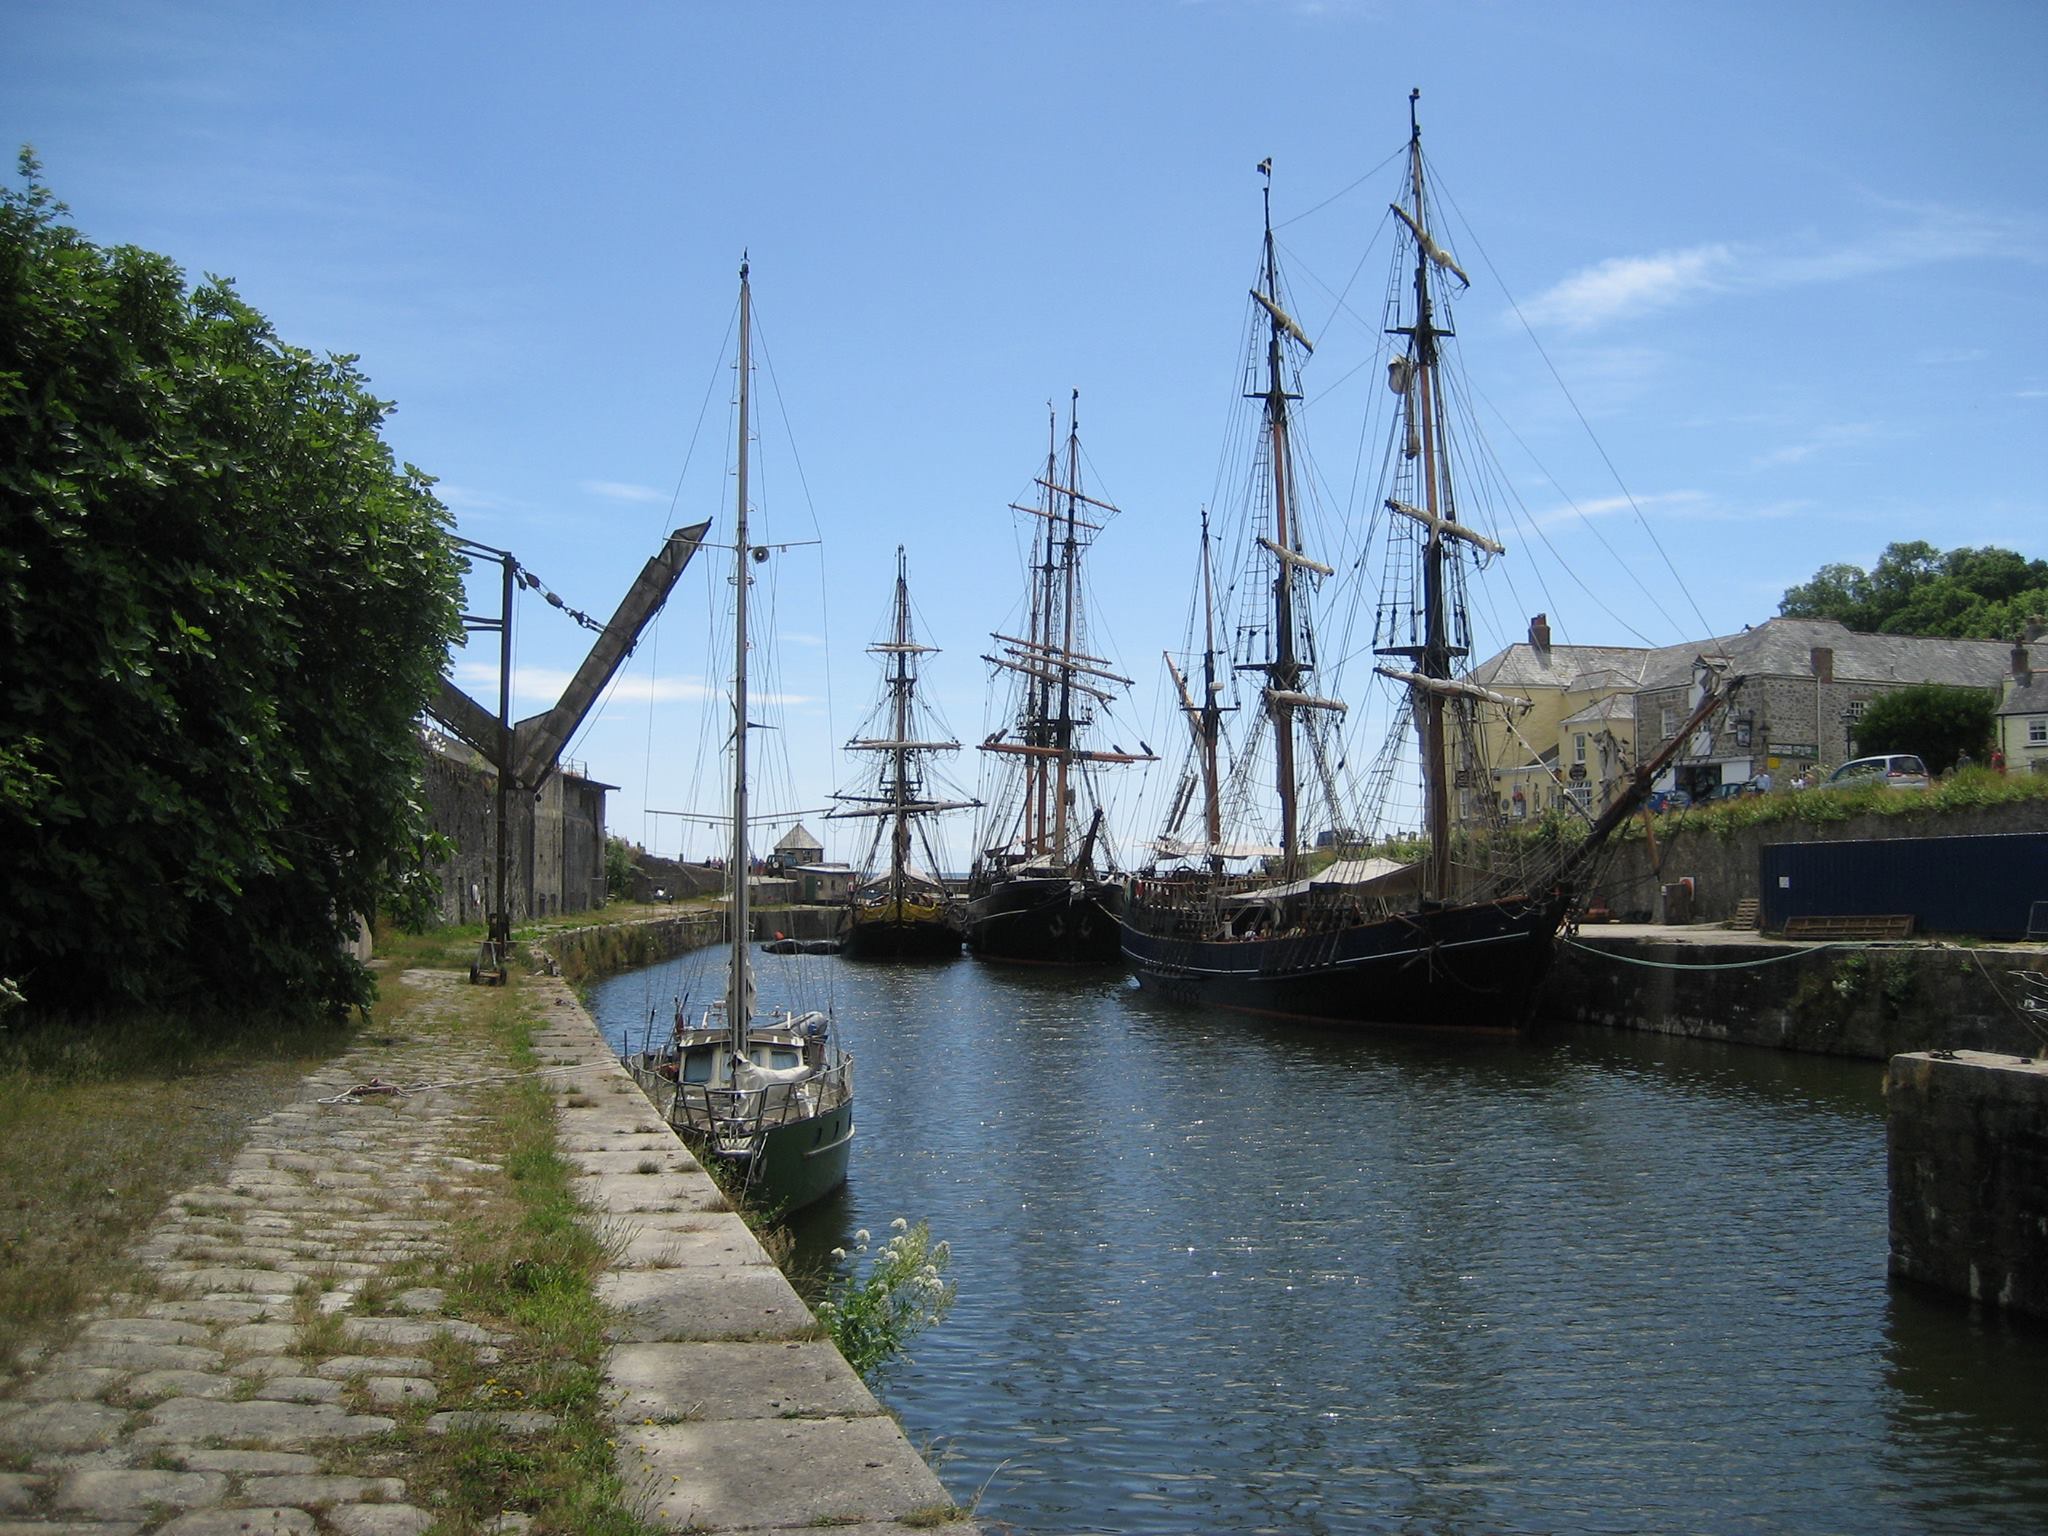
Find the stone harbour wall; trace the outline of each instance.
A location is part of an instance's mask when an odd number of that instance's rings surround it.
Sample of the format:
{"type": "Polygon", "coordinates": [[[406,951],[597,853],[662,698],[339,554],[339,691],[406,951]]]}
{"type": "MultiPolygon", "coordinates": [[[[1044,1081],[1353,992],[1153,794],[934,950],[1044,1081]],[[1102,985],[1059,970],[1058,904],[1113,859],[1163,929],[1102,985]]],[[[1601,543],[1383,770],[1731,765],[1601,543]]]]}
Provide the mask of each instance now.
{"type": "Polygon", "coordinates": [[[1690,939],[1684,929],[1625,934],[1588,925],[1574,941],[1562,941],[1545,989],[1542,1016],[1560,1021],[1882,1061],[1904,1052],[1938,1049],[2031,1053],[2038,1045],[2017,1004],[2014,969],[2048,970],[2048,951],[2011,947],[1802,945],[1719,933],[1711,943],[1690,939]]]}
{"type": "Polygon", "coordinates": [[[2048,1319],[2048,1064],[2028,1056],[1938,1051],[1900,1055],[1891,1061],[1887,1079],[1887,1135],[1889,1159],[1890,1271],[1893,1275],[2031,1317],[2048,1319]]]}

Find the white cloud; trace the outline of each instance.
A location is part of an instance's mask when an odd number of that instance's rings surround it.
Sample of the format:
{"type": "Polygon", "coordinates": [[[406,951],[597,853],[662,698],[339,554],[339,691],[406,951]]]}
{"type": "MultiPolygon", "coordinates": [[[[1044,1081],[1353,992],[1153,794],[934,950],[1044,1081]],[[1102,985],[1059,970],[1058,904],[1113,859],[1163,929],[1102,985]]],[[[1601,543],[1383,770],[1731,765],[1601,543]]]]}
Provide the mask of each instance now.
{"type": "Polygon", "coordinates": [[[1764,469],[1799,463],[1841,447],[1865,441],[1875,435],[1875,427],[1867,423],[1839,423],[1817,429],[1804,440],[1786,444],[1757,456],[1751,460],[1751,468],[1764,469]]]}
{"type": "Polygon", "coordinates": [[[508,511],[513,505],[498,495],[445,481],[440,481],[433,488],[434,493],[443,504],[455,511],[508,511]]]}
{"type": "Polygon", "coordinates": [[[1570,503],[1535,515],[1533,523],[1545,527],[1582,522],[1661,507],[1694,508],[1708,500],[1704,493],[1690,489],[1632,497],[1618,495],[1570,503]]]}
{"type": "Polygon", "coordinates": [[[1643,257],[1613,257],[1569,277],[1535,299],[1526,310],[1532,321],[1560,324],[1568,328],[1583,328],[1678,303],[1700,292],[1723,287],[1736,260],[1735,249],[1723,243],[1643,257]]]}
{"type": "Polygon", "coordinates": [[[1836,282],[1961,260],[2011,259],[2039,263],[2044,242],[2037,221],[1916,204],[1872,200],[1887,222],[1885,226],[1825,244],[1808,239],[1801,250],[1791,236],[1768,245],[1721,242],[1650,255],[1610,257],[1562,280],[1527,306],[1528,318],[1580,330],[1713,294],[1836,282]]]}
{"type": "Polygon", "coordinates": [[[666,503],[671,499],[669,493],[653,488],[627,483],[597,480],[585,480],[580,486],[586,493],[606,499],[639,504],[666,503]]]}
{"type": "MultiPolygon", "coordinates": [[[[715,696],[716,692],[695,678],[651,678],[629,674],[615,680],[607,695],[616,701],[659,702],[698,701],[715,696]]],[[[521,702],[549,706],[559,699],[575,674],[569,669],[530,667],[515,668],[512,695],[521,702]]],[[[491,663],[459,663],[452,671],[456,683],[496,689],[497,668],[491,663]]]]}

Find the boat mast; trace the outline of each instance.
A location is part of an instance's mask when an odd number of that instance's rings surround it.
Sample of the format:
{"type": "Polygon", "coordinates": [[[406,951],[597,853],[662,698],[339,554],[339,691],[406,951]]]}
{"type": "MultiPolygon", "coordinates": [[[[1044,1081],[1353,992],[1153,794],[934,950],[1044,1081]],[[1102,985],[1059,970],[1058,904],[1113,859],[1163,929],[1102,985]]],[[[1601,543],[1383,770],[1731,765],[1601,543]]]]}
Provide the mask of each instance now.
{"type": "Polygon", "coordinates": [[[905,548],[899,544],[894,616],[895,674],[891,681],[893,692],[893,781],[891,793],[895,808],[892,853],[892,898],[900,905],[904,896],[904,873],[909,854],[910,836],[908,771],[911,679],[909,672],[910,641],[905,548]]]}
{"type": "Polygon", "coordinates": [[[1079,501],[1078,426],[1078,388],[1073,389],[1070,405],[1066,529],[1063,547],[1062,642],[1058,667],[1059,693],[1054,745],[1059,749],[1055,761],[1054,834],[1050,849],[1064,859],[1067,847],[1067,813],[1070,765],[1073,761],[1073,695],[1078,568],[1078,541],[1076,528],[1079,501]]]}
{"type": "MultiPolygon", "coordinates": [[[[1202,701],[1198,706],[1171,652],[1166,653],[1166,665],[1180,698],[1182,711],[1191,734],[1204,796],[1204,827],[1207,862],[1213,874],[1222,872],[1220,784],[1218,759],[1221,712],[1214,637],[1213,587],[1208,513],[1206,507],[1201,514],[1201,566],[1204,633],[1202,701]]],[[[1184,777],[1169,818],[1168,829],[1177,828],[1195,785],[1184,777]]]]}
{"type": "MultiPolygon", "coordinates": [[[[1428,273],[1430,264],[1417,107],[1419,89],[1411,93],[1410,179],[1416,242],[1414,339],[1422,462],[1423,509],[1430,519],[1423,557],[1424,640],[1420,671],[1426,679],[1447,680],[1451,675],[1451,647],[1445,610],[1445,553],[1443,523],[1453,515],[1442,503],[1448,500],[1448,487],[1439,484],[1447,469],[1439,436],[1440,398],[1437,343],[1428,273]]],[[[1445,694],[1425,687],[1420,700],[1425,808],[1429,850],[1424,890],[1434,899],[1445,899],[1449,889],[1449,797],[1444,726],[1445,694]]]]}
{"type": "MultiPolygon", "coordinates": [[[[1027,633],[1040,657],[1050,652],[1055,588],[1055,541],[1056,503],[1052,487],[1057,481],[1056,413],[1048,403],[1048,449],[1043,506],[1044,553],[1033,590],[1032,626],[1027,633]]],[[[1048,847],[1050,773],[1042,754],[1027,758],[1027,825],[1023,851],[1029,857],[1044,853],[1048,847]]],[[[1026,742],[1042,750],[1053,744],[1048,740],[1052,679],[1042,671],[1027,688],[1026,742]]],[[[1034,552],[1039,546],[1034,533],[1034,552]]]]}
{"type": "Polygon", "coordinates": [[[1204,697],[1199,721],[1205,798],[1205,831],[1210,869],[1218,874],[1222,871],[1220,782],[1218,756],[1220,729],[1219,683],[1217,677],[1214,626],[1213,582],[1208,510],[1202,512],[1201,551],[1205,637],[1203,664],[1204,697]]]}
{"type": "Polygon", "coordinates": [[[1292,880],[1298,871],[1298,819],[1294,733],[1295,699],[1299,696],[1302,674],[1294,643],[1292,539],[1289,528],[1291,473],[1287,403],[1294,398],[1285,390],[1282,373],[1282,317],[1278,289],[1276,252],[1270,216],[1271,161],[1267,159],[1259,168],[1264,178],[1264,294],[1259,296],[1268,314],[1267,387],[1264,396],[1273,482],[1275,578],[1273,651],[1268,666],[1267,706],[1274,732],[1276,788],[1281,813],[1282,881],[1292,880]]]}
{"type": "Polygon", "coordinates": [[[748,464],[750,384],[750,297],[749,264],[743,253],[740,299],[738,366],[738,450],[736,502],[734,753],[731,868],[733,872],[731,952],[726,1003],[730,1040],[730,1066],[735,1076],[747,1055],[751,919],[747,829],[748,805],[747,752],[748,722],[748,598],[750,549],[748,539],[748,464]]]}

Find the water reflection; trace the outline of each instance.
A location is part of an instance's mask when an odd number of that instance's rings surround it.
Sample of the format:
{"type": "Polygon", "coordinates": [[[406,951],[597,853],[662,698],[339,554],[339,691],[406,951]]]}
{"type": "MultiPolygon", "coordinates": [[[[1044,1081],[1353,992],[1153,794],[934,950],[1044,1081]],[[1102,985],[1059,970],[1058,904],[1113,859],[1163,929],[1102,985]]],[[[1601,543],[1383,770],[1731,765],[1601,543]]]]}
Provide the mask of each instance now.
{"type": "MultiPolygon", "coordinates": [[[[834,962],[830,983],[859,1071],[859,1138],[847,1191],[801,1217],[799,1251],[815,1259],[899,1215],[925,1219],[954,1246],[955,1311],[889,1379],[885,1396],[917,1443],[936,1446],[942,1478],[988,1521],[1027,1531],[1765,1530],[1964,1531],[2048,1526],[2048,1415],[2029,1386],[2048,1368],[2048,1338],[1999,1330],[1887,1289],[1880,1068],[1649,1037],[1558,1030],[1529,1042],[1332,1034],[1162,1006],[1109,971],[1080,975],[979,965],[861,967],[834,962]]],[[[598,996],[600,1020],[625,1015],[657,983],[621,977],[598,996]]]]}

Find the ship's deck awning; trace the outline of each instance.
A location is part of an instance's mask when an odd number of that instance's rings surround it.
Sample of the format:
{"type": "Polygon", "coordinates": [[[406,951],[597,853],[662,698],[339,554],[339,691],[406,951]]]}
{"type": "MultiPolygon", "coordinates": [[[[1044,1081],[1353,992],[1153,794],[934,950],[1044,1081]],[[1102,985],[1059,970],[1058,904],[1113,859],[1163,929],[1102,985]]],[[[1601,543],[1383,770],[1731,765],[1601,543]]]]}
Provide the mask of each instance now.
{"type": "Polygon", "coordinates": [[[1242,901],[1278,900],[1312,891],[1343,890],[1376,895],[1396,895],[1419,884],[1420,866],[1386,859],[1338,860],[1323,870],[1299,880],[1246,893],[1237,899],[1242,901]]]}

